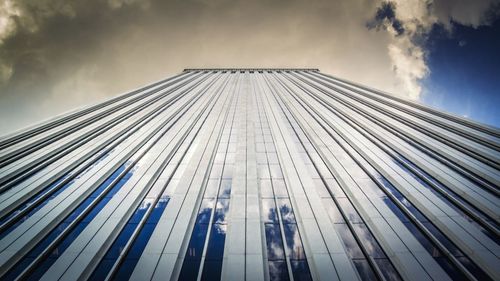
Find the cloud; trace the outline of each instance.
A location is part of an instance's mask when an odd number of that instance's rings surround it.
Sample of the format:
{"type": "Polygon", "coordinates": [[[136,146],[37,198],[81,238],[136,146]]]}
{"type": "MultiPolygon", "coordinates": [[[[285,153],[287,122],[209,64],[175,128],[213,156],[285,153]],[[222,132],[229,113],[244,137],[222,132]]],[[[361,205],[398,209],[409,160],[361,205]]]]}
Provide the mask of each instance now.
{"type": "Polygon", "coordinates": [[[418,98],[421,89],[419,81],[429,73],[425,59],[426,53],[422,43],[432,24],[457,21],[480,25],[488,22],[486,15],[472,17],[463,12],[470,8],[478,14],[486,13],[488,4],[467,7],[445,1],[433,2],[424,1],[314,0],[258,0],[254,1],[234,0],[89,0],[85,1],[67,0],[0,0],[0,120],[0,134],[7,132],[79,106],[95,102],[179,72],[185,67],[316,67],[325,72],[407,97],[418,98]]]}
{"type": "MultiPolygon", "coordinates": [[[[454,22],[476,28],[482,25],[488,25],[497,14],[500,1],[496,0],[463,1],[449,0],[395,0],[393,1],[382,1],[371,19],[366,24],[367,28],[385,32],[391,38],[387,48],[395,75],[398,79],[404,96],[416,100],[420,98],[422,91],[421,82],[430,72],[426,60],[427,52],[424,47],[429,34],[435,25],[440,25],[446,28],[451,35],[454,22]]],[[[459,45],[464,46],[464,42],[459,45]]]]}

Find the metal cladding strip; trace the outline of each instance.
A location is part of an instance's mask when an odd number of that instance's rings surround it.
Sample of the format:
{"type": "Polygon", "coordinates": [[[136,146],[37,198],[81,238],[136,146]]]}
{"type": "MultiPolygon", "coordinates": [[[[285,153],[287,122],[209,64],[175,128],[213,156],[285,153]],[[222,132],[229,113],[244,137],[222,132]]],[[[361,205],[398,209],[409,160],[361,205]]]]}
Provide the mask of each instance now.
{"type": "MultiPolygon", "coordinates": [[[[387,127],[393,130],[397,130],[403,135],[408,138],[413,142],[419,144],[432,151],[433,155],[438,155],[475,174],[491,182],[496,185],[500,185],[500,175],[497,170],[489,165],[464,154],[451,147],[446,146],[435,140],[430,139],[427,135],[417,131],[402,123],[398,123],[394,120],[392,120],[379,112],[365,106],[364,105],[363,112],[369,115],[371,120],[375,120],[387,127]]],[[[319,90],[325,94],[332,95],[330,92],[321,85],[311,85],[309,81],[305,83],[319,90]]],[[[348,102],[338,94],[335,98],[343,101],[352,106],[352,102],[348,102]]]]}
{"type": "MultiPolygon", "coordinates": [[[[63,240],[65,236],[66,235],[62,234],[47,248],[46,247],[45,253],[51,253],[54,247],[58,246],[58,241],[62,241],[62,238],[63,240]]],[[[180,150],[178,151],[183,151],[187,150],[187,148],[193,142],[185,142],[176,146],[174,141],[173,143],[174,147],[171,151],[180,150]]],[[[199,107],[198,105],[198,108],[194,107],[191,111],[191,115],[192,117],[197,119],[200,115],[199,114],[195,114],[195,112],[199,112],[199,107]]],[[[170,157],[164,157],[172,160],[171,161],[171,162],[175,162],[177,158],[181,157],[181,159],[184,155],[185,154],[180,155],[180,153],[175,154],[170,157]]],[[[43,254],[39,255],[31,265],[32,268],[37,266],[37,260],[39,260],[41,256],[47,256],[43,254]]],[[[159,180],[153,184],[153,186],[149,189],[154,190],[157,182],[165,182],[165,180],[161,179],[161,175],[159,179],[159,180]]],[[[170,164],[167,164],[165,170],[171,171],[173,167],[177,168],[177,164],[169,167],[170,164]]],[[[172,134],[177,134],[175,128],[171,129],[172,134]]],[[[157,154],[151,151],[147,154],[149,155],[153,155],[157,154]]],[[[86,273],[90,274],[93,270],[87,270],[86,273]]],[[[164,138],[164,139],[168,140],[169,138],[167,134],[164,138]]],[[[156,170],[161,170],[165,167],[163,166],[160,168],[156,170]]],[[[185,126],[190,123],[186,123],[181,127],[185,127],[185,126]]],[[[25,272],[25,273],[29,273],[29,269],[28,268],[25,272]]],[[[201,97],[207,98],[206,97],[208,96],[201,95],[201,97]]],[[[193,133],[192,129],[190,134],[194,134],[193,133]]],[[[83,213],[80,217],[84,216],[84,214],[83,213]]],[[[99,258],[99,255],[96,255],[97,258],[99,258]]],[[[135,210],[135,207],[131,209],[135,210]]],[[[156,148],[157,151],[159,149],[157,148],[156,148]]],[[[159,146],[160,148],[163,146],[159,146]]],[[[117,234],[119,231],[115,233],[117,234]]],[[[155,176],[155,174],[152,175],[155,176]]]]}
{"type": "MultiPolygon", "coordinates": [[[[278,101],[283,112],[284,112],[289,123],[296,123],[296,126],[292,126],[295,135],[300,142],[300,144],[306,153],[309,160],[314,166],[319,175],[322,179],[319,180],[326,186],[332,184],[325,177],[326,172],[322,170],[321,165],[328,170],[329,175],[333,176],[329,171],[328,167],[324,163],[317,152],[317,148],[312,145],[289,108],[284,102],[283,97],[279,96],[278,101]],[[311,155],[311,152],[316,153],[317,157],[311,155]],[[310,145],[306,145],[307,141],[310,145]]],[[[328,198],[332,199],[338,209],[340,214],[346,223],[355,240],[360,245],[360,249],[370,265],[378,279],[382,280],[386,280],[386,278],[374,259],[370,254],[363,243],[363,237],[361,237],[356,233],[354,223],[349,219],[349,215],[341,206],[337,198],[334,193],[328,193],[328,198]]],[[[323,130],[321,139],[327,139],[331,137],[323,130]]],[[[284,87],[281,81],[275,76],[273,77],[281,87],[280,88],[284,87]]],[[[321,132],[316,132],[314,133],[318,134],[321,132]]],[[[333,181],[336,181],[333,177],[333,181]]],[[[287,91],[285,87],[285,91],[287,91]]]]}
{"type": "MultiPolygon", "coordinates": [[[[474,189],[467,187],[466,192],[462,190],[458,190],[458,194],[465,198],[477,208],[489,215],[491,219],[498,221],[500,210],[498,204],[498,198],[489,193],[477,188],[474,189]],[[477,197],[477,190],[481,194],[477,197]],[[476,196],[471,196],[475,194],[476,196]]],[[[451,202],[460,208],[466,213],[467,213],[484,226],[497,235],[498,235],[498,229],[489,222],[485,220],[469,207],[464,205],[459,201],[452,197],[445,191],[439,190],[439,187],[434,187],[451,202]]],[[[364,130],[360,131],[362,134],[392,157],[396,159],[400,157],[392,152],[393,148],[388,146],[395,142],[389,142],[385,139],[377,139],[375,136],[377,131],[379,134],[382,129],[374,129],[369,133],[365,133],[369,130],[364,130]]],[[[369,121],[363,122],[365,120],[359,120],[362,118],[351,118],[350,121],[363,128],[370,123],[369,121]]],[[[403,162],[401,164],[418,175],[420,172],[403,162]]],[[[449,183],[448,179],[444,179],[445,186],[452,186],[452,190],[457,190],[455,186],[449,183]]],[[[434,167],[429,169],[436,172],[440,172],[439,168],[434,167]]],[[[455,184],[462,186],[462,183],[453,179],[455,184]]],[[[431,164],[427,163],[424,165],[419,165],[424,167],[431,164]]],[[[427,183],[433,185],[432,180],[427,183]]],[[[380,136],[387,136],[385,133],[380,136]]],[[[426,179],[424,175],[423,177],[424,181],[426,179]]]]}
{"type": "Polygon", "coordinates": [[[290,110],[325,163],[337,180],[341,187],[364,220],[371,231],[382,245],[388,256],[394,264],[401,275],[408,280],[428,280],[435,279],[448,280],[449,278],[436,262],[413,236],[403,224],[382,201],[381,198],[376,198],[368,197],[363,191],[362,187],[353,178],[332,151],[335,147],[328,143],[320,144],[325,141],[316,136],[316,132],[320,132],[326,129],[318,121],[314,122],[306,121],[312,116],[313,112],[305,110],[297,101],[290,100],[292,96],[286,95],[285,105],[286,103],[290,110]],[[422,275],[425,271],[428,275],[422,275]]]}
{"type": "MultiPolygon", "coordinates": [[[[500,252],[497,244],[462,217],[455,210],[444,204],[436,196],[432,202],[427,198],[434,195],[427,190],[419,187],[419,183],[404,172],[397,172],[399,167],[396,167],[390,159],[385,159],[383,152],[377,154],[372,152],[374,145],[369,142],[364,141],[362,136],[358,133],[347,129],[343,124],[335,122],[328,113],[319,113],[324,119],[331,123],[330,127],[335,129],[344,138],[349,141],[351,146],[369,162],[382,174],[386,177],[414,204],[431,220],[455,243],[475,261],[478,265],[495,278],[499,274],[493,265],[498,262],[498,258],[494,253],[500,252]]],[[[341,118],[340,116],[349,115],[344,112],[338,110],[339,114],[336,119],[341,118]]],[[[319,108],[322,106],[313,104],[309,105],[313,108],[319,108]]]]}
{"type": "MultiPolygon", "coordinates": [[[[101,117],[140,100],[178,82],[188,77],[181,77],[172,81],[168,79],[169,83],[158,86],[149,87],[143,91],[140,91],[129,93],[114,99],[114,101],[106,106],[96,106],[95,111],[91,111],[81,117],[75,119],[55,126],[50,131],[41,132],[35,136],[27,139],[12,146],[8,146],[2,150],[1,155],[18,150],[19,152],[30,148],[47,146],[47,144],[78,130],[92,123],[93,123],[101,117]]],[[[108,102],[104,102],[105,105],[108,102]]]]}
{"type": "Polygon", "coordinates": [[[176,75],[139,88],[117,96],[118,97],[113,97],[98,104],[82,107],[60,115],[45,121],[9,134],[0,138],[0,149],[11,146],[26,139],[31,140],[33,137],[46,132],[51,129],[64,125],[73,120],[81,117],[112,104],[158,86],[176,79],[180,77],[184,80],[183,76],[187,76],[186,73],[181,73],[176,75]]]}
{"type": "Polygon", "coordinates": [[[171,235],[183,235],[188,232],[173,233],[172,229],[177,219],[182,220],[191,220],[194,210],[192,209],[190,214],[184,210],[182,215],[179,213],[183,204],[197,199],[199,190],[194,190],[201,187],[203,182],[209,160],[213,157],[212,153],[219,137],[221,129],[225,120],[225,113],[227,113],[229,107],[228,100],[229,95],[226,90],[222,90],[219,94],[221,101],[217,104],[205,123],[208,124],[200,132],[197,137],[198,141],[197,148],[178,183],[174,193],[161,217],[132,274],[130,280],[146,280],[152,278],[156,270],[161,271],[167,271],[169,275],[164,275],[167,280],[172,273],[175,261],[180,253],[180,248],[177,252],[170,254],[163,254],[164,250],[171,235]],[[158,266],[162,258],[171,258],[170,268],[167,268],[163,265],[158,266]],[[202,164],[200,160],[207,157],[205,153],[209,153],[208,159],[202,164]],[[196,178],[196,182],[193,184],[194,177],[197,172],[202,174],[196,178]],[[201,171],[197,171],[200,166],[201,171]],[[189,187],[193,185],[192,189],[189,187]]]}
{"type": "MultiPolygon", "coordinates": [[[[152,108],[144,112],[148,114],[147,119],[137,119],[138,125],[128,131],[121,130],[119,134],[115,135],[120,138],[115,138],[114,131],[102,135],[88,143],[88,148],[82,147],[78,149],[85,149],[76,155],[70,154],[62,158],[66,162],[73,160],[77,164],[72,164],[65,166],[57,161],[51,165],[60,165],[60,167],[55,167],[56,172],[47,172],[46,168],[38,173],[42,176],[38,178],[34,176],[28,180],[1,194],[0,196],[2,205],[5,205],[7,199],[8,207],[2,209],[2,214],[10,210],[7,208],[12,208],[18,206],[12,202],[21,203],[26,196],[31,195],[50,185],[62,175],[65,174],[78,164],[85,161],[89,158],[93,157],[96,153],[103,149],[111,150],[120,147],[121,143],[134,134],[139,135],[138,130],[144,130],[145,126],[147,127],[147,123],[161,117],[161,114],[168,114],[168,112],[172,111],[172,107],[168,106],[154,112],[152,108]],[[101,145],[97,141],[104,138],[105,143],[101,145]],[[78,156],[84,154],[80,159],[78,156]],[[103,146],[110,143],[107,147],[103,146]],[[68,157],[71,159],[66,159],[68,157]]],[[[195,91],[186,97],[190,101],[197,96],[190,97],[195,91]]],[[[121,124],[125,129],[129,129],[125,124],[121,124]]],[[[177,102],[184,102],[181,100],[177,100],[177,102]]]]}
{"type": "MultiPolygon", "coordinates": [[[[18,191],[17,188],[14,190],[12,189],[2,195],[1,198],[5,198],[9,200],[3,200],[0,206],[3,206],[2,213],[4,213],[16,206],[22,203],[22,200],[27,196],[31,195],[35,193],[39,190],[45,186],[34,186],[35,188],[34,190],[28,186],[21,185],[22,189],[18,191]]],[[[169,116],[169,114],[177,109],[173,108],[169,108],[166,112],[165,110],[166,108],[158,111],[153,117],[161,120],[161,115],[158,115],[161,113],[166,116],[169,116]]],[[[151,124],[149,124],[145,127],[137,127],[134,131],[139,129],[143,130],[148,127],[154,126],[154,122],[151,124]]],[[[196,97],[196,93],[194,90],[193,92],[195,95],[188,100],[188,104],[196,97]]],[[[70,179],[69,177],[66,181],[62,181],[60,185],[64,185],[70,179]]],[[[123,144],[117,146],[115,149],[123,146],[123,144]]],[[[135,136],[139,136],[138,132],[135,136]]],[[[123,136],[127,138],[127,135],[123,136]]],[[[46,177],[51,175],[47,175],[46,177]]]]}
{"type": "Polygon", "coordinates": [[[263,280],[267,274],[267,268],[264,256],[264,252],[265,242],[264,244],[265,230],[261,227],[260,216],[260,192],[257,180],[258,176],[257,171],[257,166],[255,130],[256,130],[255,121],[253,118],[257,113],[256,107],[257,101],[255,80],[250,79],[251,89],[248,87],[244,96],[246,100],[246,139],[246,229],[245,237],[246,241],[246,262],[245,269],[246,271],[245,280],[252,281],[263,280]]]}
{"type": "Polygon", "coordinates": [[[317,85],[322,85],[335,92],[349,98],[350,101],[357,101],[350,104],[359,104],[363,106],[356,105],[358,108],[366,106],[384,114],[394,120],[401,122],[410,127],[417,130],[442,143],[450,146],[478,160],[498,169],[499,165],[498,160],[500,157],[500,153],[497,149],[482,145],[475,141],[466,138],[457,133],[448,131],[404,112],[404,111],[395,109],[392,107],[358,94],[347,88],[342,88],[331,83],[327,83],[310,75],[303,75],[310,81],[317,85]]]}
{"type": "MultiPolygon", "coordinates": [[[[61,158],[56,154],[60,154],[66,150],[72,151],[77,148],[77,144],[81,145],[89,141],[105,129],[108,129],[124,121],[128,117],[148,107],[152,104],[158,106],[157,102],[164,98],[169,96],[169,94],[185,85],[187,81],[182,85],[178,86],[171,90],[158,95],[153,95],[152,98],[142,103],[123,113],[118,112],[114,115],[119,114],[115,119],[113,114],[105,118],[109,121],[104,123],[100,120],[92,125],[79,132],[78,136],[74,135],[70,135],[65,138],[60,140],[45,147],[44,149],[34,153],[8,166],[1,169],[3,173],[11,167],[21,164],[26,164],[23,168],[15,167],[18,168],[14,171],[14,175],[18,174],[37,165],[48,161],[55,161],[50,158],[56,155],[56,159],[61,158]],[[38,158],[35,162],[34,160],[38,155],[38,158]]],[[[7,176],[2,176],[1,182],[5,182],[14,176],[11,174],[7,176]]],[[[163,106],[168,103],[175,100],[175,98],[170,98],[159,106],[163,106]]],[[[196,86],[199,84],[195,84],[191,88],[196,86]]],[[[184,91],[189,92],[189,88],[184,91]]],[[[203,80],[198,82],[201,83],[203,80]]]]}
{"type": "MultiPolygon", "coordinates": [[[[475,280],[474,276],[470,274],[456,258],[450,254],[448,250],[436,239],[431,239],[446,256],[453,261],[455,266],[456,266],[471,280],[475,280]]],[[[393,199],[396,205],[411,219],[413,224],[419,225],[420,229],[425,232],[427,236],[432,237],[432,235],[429,231],[425,229],[414,215],[405,209],[405,206],[398,202],[395,197],[391,194],[386,194],[393,199]]],[[[364,165],[370,165],[366,162],[362,162],[353,155],[351,151],[348,151],[350,157],[354,160],[356,164],[360,166],[364,172],[368,174],[373,181],[383,187],[383,182],[379,182],[378,176],[370,174],[370,168],[364,165]]],[[[350,150],[350,147],[346,146],[344,147],[350,150]]],[[[376,195],[371,197],[377,197],[376,195]]]]}
{"type": "MultiPolygon", "coordinates": [[[[203,116],[208,116],[210,112],[209,106],[216,104],[217,98],[212,98],[207,102],[202,102],[190,110],[190,117],[183,122],[177,124],[180,128],[173,127],[169,131],[173,136],[167,134],[161,137],[161,141],[155,144],[142,161],[148,162],[142,164],[132,177],[91,222],[57,261],[45,274],[42,279],[51,280],[55,279],[66,280],[87,279],[99,261],[134,211],[159,177],[179,148],[188,137],[192,139],[196,138],[197,132],[204,122],[203,116]]],[[[203,97],[207,99],[214,96],[208,94],[203,97]]]]}
{"type": "MultiPolygon", "coordinates": [[[[498,220],[498,202],[498,198],[494,197],[491,193],[481,189],[469,182],[460,175],[453,171],[451,171],[449,167],[429,157],[426,159],[422,159],[421,153],[418,153],[415,148],[403,142],[396,137],[393,138],[390,133],[385,133],[384,129],[379,127],[375,124],[373,129],[368,127],[366,129],[369,134],[375,137],[405,157],[449,187],[458,194],[464,197],[469,201],[496,220],[498,220]]],[[[365,120],[363,116],[357,115],[353,122],[356,122],[366,124],[371,124],[370,120],[365,120]],[[362,122],[358,120],[364,120],[362,122]]],[[[338,105],[342,107],[342,103],[338,105]]],[[[300,86],[298,87],[306,89],[300,86]]]]}
{"type": "Polygon", "coordinates": [[[390,98],[379,95],[375,92],[371,92],[345,83],[333,79],[323,74],[312,74],[312,76],[318,78],[332,86],[334,85],[343,89],[349,90],[352,94],[353,93],[358,97],[362,97],[367,99],[389,107],[401,113],[417,118],[421,121],[446,131],[454,134],[478,144],[497,150],[500,149],[500,139],[491,135],[473,129],[439,117],[431,113],[419,110],[404,103],[390,98]]]}
{"type": "Polygon", "coordinates": [[[366,92],[373,96],[379,96],[392,101],[396,104],[407,105],[414,108],[415,112],[417,110],[431,114],[429,116],[436,120],[442,120],[442,124],[446,124],[455,129],[459,126],[467,127],[463,132],[478,134],[470,130],[475,130],[496,138],[497,145],[500,137],[500,130],[496,128],[489,126],[458,116],[440,111],[423,105],[416,102],[409,101],[381,91],[350,81],[321,73],[324,76],[347,85],[353,86],[366,92]]]}
{"type": "MultiPolygon", "coordinates": [[[[422,192],[428,198],[432,198],[432,202],[438,206],[442,210],[461,225],[478,240],[488,248],[493,247],[497,247],[497,245],[483,234],[482,232],[475,227],[471,225],[451,208],[446,204],[440,204],[441,200],[435,196],[436,195],[425,188],[422,192]],[[464,221],[458,221],[462,219],[464,221]]],[[[399,172],[406,180],[414,186],[419,186],[420,184],[416,182],[414,178],[408,176],[406,172],[402,171],[404,172],[399,172]]],[[[395,167],[390,158],[386,158],[386,162],[393,167],[397,171],[399,167],[395,167]]],[[[341,112],[341,118],[349,118],[350,115],[345,112],[341,112]]],[[[427,201],[419,200],[418,199],[418,203],[413,203],[417,205],[422,204],[427,201]]],[[[379,156],[385,156],[385,153],[379,153],[375,154],[379,156]]],[[[372,143],[368,142],[368,145],[374,146],[372,143]]],[[[402,183],[399,179],[398,183],[402,183]]],[[[362,127],[365,125],[359,125],[362,127]]],[[[380,169],[380,167],[377,168],[380,169]]]]}
{"type": "Polygon", "coordinates": [[[147,151],[151,145],[157,141],[159,131],[161,136],[161,131],[166,132],[172,125],[167,126],[172,120],[171,115],[164,123],[159,126],[152,128],[150,134],[146,131],[144,136],[132,141],[129,145],[132,149],[123,151],[112,157],[108,157],[94,168],[97,169],[93,175],[88,174],[78,180],[79,184],[76,183],[72,188],[64,190],[61,194],[52,200],[34,215],[24,222],[12,232],[0,241],[0,245],[2,245],[2,253],[0,253],[1,273],[11,266],[16,259],[18,259],[30,249],[56,225],[61,220],[68,214],[121,165],[134,154],[141,155],[147,151]]]}
{"type": "MultiPolygon", "coordinates": [[[[260,221],[260,210],[258,202],[258,192],[256,184],[250,186],[251,190],[247,188],[250,182],[247,178],[247,171],[250,159],[247,159],[249,145],[255,150],[255,138],[249,138],[247,129],[248,123],[248,104],[251,97],[248,74],[245,74],[240,84],[239,95],[239,102],[236,108],[236,123],[233,129],[237,126],[237,144],[235,158],[235,163],[230,198],[230,207],[227,217],[228,224],[227,226],[226,239],[222,269],[222,280],[246,280],[247,277],[254,280],[260,280],[264,279],[263,267],[264,268],[260,221]],[[250,270],[245,266],[249,263],[253,265],[250,270]],[[253,245],[248,248],[247,245],[253,245]],[[250,257],[250,261],[246,260],[250,257]]],[[[254,162],[253,181],[255,184],[257,180],[256,167],[254,162]]],[[[253,160],[256,161],[255,156],[255,151],[253,151],[253,160]]]]}
{"type": "MultiPolygon", "coordinates": [[[[322,280],[329,280],[333,278],[343,280],[355,280],[359,278],[355,269],[347,255],[343,245],[334,228],[314,188],[314,184],[302,160],[288,131],[284,121],[278,113],[273,95],[269,86],[262,86],[261,98],[268,102],[263,102],[266,114],[269,121],[273,138],[277,148],[279,161],[282,166],[286,183],[293,195],[290,199],[294,207],[300,232],[304,234],[304,246],[313,277],[322,280]]],[[[258,79],[262,78],[260,74],[256,74],[258,79]]]]}
{"type": "MultiPolygon", "coordinates": [[[[96,116],[91,117],[82,122],[64,130],[59,134],[53,136],[49,136],[43,140],[34,143],[18,149],[7,150],[5,154],[0,157],[0,165],[4,167],[18,160],[27,155],[44,147],[47,147],[54,143],[69,142],[68,140],[75,137],[74,132],[79,131],[79,135],[80,137],[94,132],[101,131],[118,120],[121,120],[137,112],[136,108],[142,108],[156,102],[161,98],[169,95],[171,91],[163,89],[158,94],[152,95],[149,93],[144,94],[144,97],[139,96],[109,109],[109,110],[100,113],[96,116]],[[98,126],[97,120],[103,121],[110,120],[107,122],[101,122],[101,126],[98,126]],[[131,105],[135,106],[130,109],[131,105]]],[[[196,77],[186,80],[185,84],[196,78],[196,77]]]]}
{"type": "Polygon", "coordinates": [[[214,127],[206,127],[207,131],[203,131],[200,142],[201,146],[187,169],[186,169],[173,197],[173,207],[170,211],[166,211],[160,220],[157,233],[153,233],[153,237],[147,247],[151,245],[155,248],[147,252],[154,255],[154,260],[149,261],[148,268],[145,275],[137,275],[135,271],[130,280],[142,280],[151,278],[153,280],[176,280],[179,276],[192,231],[207,182],[222,135],[224,126],[228,121],[229,115],[231,108],[235,106],[235,99],[231,89],[235,88],[236,84],[233,80],[230,84],[230,89],[221,91],[223,103],[219,103],[216,113],[211,116],[211,120],[206,124],[213,124],[214,127]],[[160,235],[153,240],[156,234],[160,235]]]}

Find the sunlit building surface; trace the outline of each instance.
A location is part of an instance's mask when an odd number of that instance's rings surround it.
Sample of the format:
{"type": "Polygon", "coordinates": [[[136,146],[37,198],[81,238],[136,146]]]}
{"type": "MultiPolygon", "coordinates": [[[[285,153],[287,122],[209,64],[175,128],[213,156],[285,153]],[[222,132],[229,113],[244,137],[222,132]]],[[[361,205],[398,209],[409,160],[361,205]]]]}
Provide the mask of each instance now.
{"type": "Polygon", "coordinates": [[[499,237],[500,136],[499,130],[397,98],[358,84],[326,75],[315,69],[187,69],[178,75],[98,104],[74,111],[0,139],[0,275],[2,280],[128,280],[500,280],[499,237]]]}

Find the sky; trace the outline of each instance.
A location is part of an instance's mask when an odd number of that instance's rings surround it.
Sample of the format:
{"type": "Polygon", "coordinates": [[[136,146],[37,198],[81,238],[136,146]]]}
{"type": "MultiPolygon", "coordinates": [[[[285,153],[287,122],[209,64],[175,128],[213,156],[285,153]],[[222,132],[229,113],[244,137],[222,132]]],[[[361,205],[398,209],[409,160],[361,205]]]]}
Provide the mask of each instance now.
{"type": "Polygon", "coordinates": [[[180,72],[185,68],[198,67],[307,67],[318,68],[323,72],[364,84],[468,118],[499,127],[500,87],[500,0],[405,0],[383,1],[353,0],[146,0],[88,0],[84,1],[56,0],[1,0],[0,5],[0,136],[76,108],[95,103],[180,72]]]}

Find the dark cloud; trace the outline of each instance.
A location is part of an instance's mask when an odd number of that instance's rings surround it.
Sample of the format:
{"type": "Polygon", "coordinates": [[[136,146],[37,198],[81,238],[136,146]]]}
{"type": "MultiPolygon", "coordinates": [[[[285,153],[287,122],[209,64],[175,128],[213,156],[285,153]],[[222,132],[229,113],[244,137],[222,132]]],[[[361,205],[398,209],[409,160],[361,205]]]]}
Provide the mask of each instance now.
{"type": "MultiPolygon", "coordinates": [[[[361,82],[403,96],[418,98],[420,91],[417,80],[427,72],[423,52],[415,42],[406,42],[406,38],[416,38],[418,22],[426,30],[426,18],[417,13],[412,20],[407,11],[419,11],[405,8],[406,1],[333,0],[258,0],[254,1],[234,0],[39,0],[2,0],[0,6],[0,135],[82,105],[97,102],[117,94],[176,73],[187,67],[316,67],[325,72],[361,82]],[[390,22],[390,28],[396,33],[376,32],[365,24],[371,21],[377,26],[381,21],[390,22]]],[[[446,10],[447,5],[439,5],[439,11],[446,10]]],[[[459,19],[460,12],[451,16],[459,19]]],[[[452,17],[443,12],[442,17],[452,17]]],[[[478,14],[484,9],[476,8],[478,14]]],[[[477,18],[468,18],[476,23],[477,18]]]]}
{"type": "Polygon", "coordinates": [[[367,23],[367,27],[371,29],[374,28],[379,29],[383,28],[387,28],[387,25],[390,25],[394,30],[398,36],[404,34],[404,28],[402,22],[396,18],[396,14],[395,12],[396,6],[394,2],[383,2],[377,10],[375,15],[373,19],[367,23]]]}

